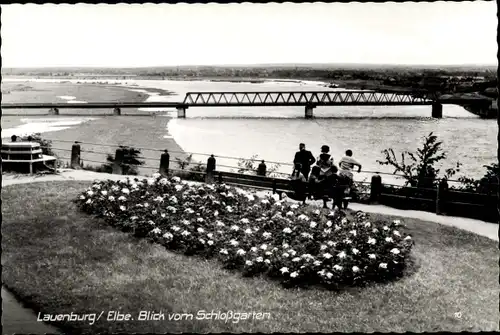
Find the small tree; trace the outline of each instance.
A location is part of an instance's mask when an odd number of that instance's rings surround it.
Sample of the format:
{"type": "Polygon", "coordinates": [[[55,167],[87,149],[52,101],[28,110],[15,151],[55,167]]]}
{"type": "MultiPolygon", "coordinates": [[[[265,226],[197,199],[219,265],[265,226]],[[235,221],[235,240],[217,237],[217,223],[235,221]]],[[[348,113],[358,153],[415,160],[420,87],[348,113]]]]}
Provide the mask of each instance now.
{"type": "Polygon", "coordinates": [[[190,155],[183,159],[176,157],[176,162],[179,168],[182,170],[186,169],[192,162],[192,154],[190,154],[190,155]]]}
{"type": "MultiPolygon", "coordinates": [[[[437,136],[431,133],[424,138],[423,146],[414,153],[407,151],[401,152],[401,159],[399,162],[393,149],[386,149],[381,152],[386,156],[383,161],[377,160],[378,164],[391,166],[395,168],[393,174],[401,172],[406,180],[406,187],[409,183],[412,187],[425,188],[431,188],[436,186],[440,170],[435,168],[435,164],[439,162],[447,157],[447,153],[443,151],[441,147],[442,143],[437,140],[437,136]]],[[[444,179],[448,179],[460,171],[461,164],[457,162],[456,167],[445,170],[444,179]]]]}
{"type": "Polygon", "coordinates": [[[494,163],[490,165],[484,165],[486,172],[484,176],[480,179],[476,179],[464,177],[460,177],[458,180],[462,183],[457,189],[464,191],[492,195],[496,195],[498,191],[498,187],[500,176],[500,169],[498,164],[494,163]]]}
{"type": "MultiPolygon", "coordinates": [[[[135,148],[126,146],[118,146],[123,150],[124,154],[123,161],[121,165],[122,169],[124,175],[138,175],[138,167],[144,164],[144,161],[141,161],[140,158],[141,151],[135,148]]],[[[103,170],[108,173],[112,173],[113,167],[115,161],[115,157],[108,153],[107,159],[107,163],[103,164],[103,170]]]]}

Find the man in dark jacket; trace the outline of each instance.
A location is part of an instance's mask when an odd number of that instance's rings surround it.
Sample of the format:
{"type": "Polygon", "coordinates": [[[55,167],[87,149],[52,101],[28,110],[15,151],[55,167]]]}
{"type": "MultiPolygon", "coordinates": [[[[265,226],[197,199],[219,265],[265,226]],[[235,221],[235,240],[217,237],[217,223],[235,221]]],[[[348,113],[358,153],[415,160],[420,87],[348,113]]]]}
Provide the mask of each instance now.
{"type": "Polygon", "coordinates": [[[301,164],[301,172],[304,176],[307,180],[311,169],[311,165],[315,163],[317,161],[316,160],[310,151],[305,150],[305,145],[304,143],[300,143],[298,152],[296,152],[295,157],[293,163],[296,164],[301,164]]]}

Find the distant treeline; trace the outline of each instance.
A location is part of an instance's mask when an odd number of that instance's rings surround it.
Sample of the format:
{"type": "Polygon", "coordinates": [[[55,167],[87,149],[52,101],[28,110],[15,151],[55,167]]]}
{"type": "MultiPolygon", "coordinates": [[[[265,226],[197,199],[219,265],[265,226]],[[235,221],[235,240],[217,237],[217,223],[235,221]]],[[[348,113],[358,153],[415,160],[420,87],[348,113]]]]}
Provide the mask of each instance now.
{"type": "Polygon", "coordinates": [[[497,74],[495,69],[491,67],[475,68],[470,67],[426,68],[406,67],[400,66],[390,67],[384,66],[376,67],[376,66],[352,68],[346,66],[337,68],[317,65],[316,67],[298,66],[234,66],[230,67],[202,66],[163,67],[141,68],[123,68],[119,69],[105,68],[78,68],[14,69],[2,69],[2,75],[53,76],[67,77],[80,76],[97,76],[101,75],[116,76],[130,76],[156,78],[257,78],[316,80],[321,80],[329,82],[338,82],[344,86],[371,89],[375,88],[423,90],[428,91],[446,93],[457,92],[455,93],[479,92],[492,98],[496,97],[497,74]]]}

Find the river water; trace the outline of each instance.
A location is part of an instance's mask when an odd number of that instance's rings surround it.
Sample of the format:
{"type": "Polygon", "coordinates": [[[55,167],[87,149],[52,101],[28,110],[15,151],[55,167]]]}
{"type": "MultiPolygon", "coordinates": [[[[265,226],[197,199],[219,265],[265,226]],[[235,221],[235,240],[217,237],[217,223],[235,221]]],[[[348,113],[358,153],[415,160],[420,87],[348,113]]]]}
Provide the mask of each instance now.
{"type": "MultiPolygon", "coordinates": [[[[337,162],[347,149],[351,149],[366,171],[394,172],[392,168],[376,163],[383,158],[381,151],[391,147],[398,155],[405,150],[416,151],[424,136],[432,132],[437,135],[449,157],[442,164],[443,169],[454,166],[457,161],[463,163],[461,174],[473,177],[481,177],[485,171],[483,165],[496,162],[497,133],[498,129],[495,120],[484,120],[455,105],[443,105],[443,119],[431,119],[431,106],[351,106],[319,107],[314,110],[315,119],[309,120],[304,119],[304,107],[192,107],[187,110],[186,119],[177,119],[175,110],[167,109],[174,118],[168,125],[168,132],[185,151],[189,152],[213,154],[219,156],[250,157],[254,155],[266,160],[290,163],[300,142],[304,142],[316,157],[322,144],[329,145],[334,158],[337,162]]],[[[125,80],[128,85],[133,84],[135,89],[157,88],[173,91],[175,95],[165,96],[152,94],[149,101],[182,101],[186,92],[209,91],[213,92],[234,91],[315,91],[331,90],[316,82],[299,82],[234,83],[226,82],[191,81],[125,80]]],[[[218,158],[218,165],[236,166],[237,160],[218,158]]],[[[369,180],[372,172],[355,175],[356,180],[369,180]]],[[[279,172],[291,173],[291,166],[281,166],[279,172]]],[[[207,156],[194,155],[195,159],[205,161],[207,156]]],[[[396,181],[385,176],[384,181],[396,181]]],[[[107,81],[125,84],[125,81],[107,81]]]]}

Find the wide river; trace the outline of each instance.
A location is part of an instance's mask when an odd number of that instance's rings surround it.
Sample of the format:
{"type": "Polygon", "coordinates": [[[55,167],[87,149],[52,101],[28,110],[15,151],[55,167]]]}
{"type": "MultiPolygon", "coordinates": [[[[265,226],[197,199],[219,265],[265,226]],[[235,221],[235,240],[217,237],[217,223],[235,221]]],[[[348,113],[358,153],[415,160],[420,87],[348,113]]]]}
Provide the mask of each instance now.
{"type": "MultiPolygon", "coordinates": [[[[290,163],[300,142],[304,142],[314,155],[318,156],[321,145],[328,144],[336,162],[347,148],[353,150],[355,156],[362,164],[365,171],[393,172],[392,168],[378,164],[376,160],[384,158],[381,151],[392,147],[398,156],[405,150],[415,151],[419,147],[423,137],[431,132],[437,135],[448,155],[442,166],[443,169],[454,166],[457,161],[463,164],[461,173],[473,177],[481,177],[485,171],[483,165],[496,162],[497,134],[498,130],[496,120],[483,120],[456,105],[443,105],[443,119],[432,119],[430,106],[398,106],[320,107],[314,109],[315,120],[305,120],[303,107],[274,107],[270,108],[252,107],[206,107],[193,107],[187,110],[186,119],[176,119],[176,112],[170,113],[174,118],[168,125],[168,132],[185,151],[199,153],[212,153],[217,156],[250,157],[254,155],[266,160],[290,163]]],[[[136,88],[157,88],[176,92],[171,96],[152,95],[149,101],[182,101],[186,92],[209,91],[272,91],[333,90],[323,87],[319,82],[266,82],[262,84],[198,81],[125,80],[129,84],[134,84],[136,88]]],[[[218,158],[218,164],[236,166],[237,160],[218,158]]],[[[369,179],[372,173],[356,175],[357,180],[369,179]]],[[[281,166],[280,172],[291,173],[291,166],[281,166]]],[[[206,156],[193,156],[205,162],[206,156]]],[[[107,81],[125,84],[125,81],[107,81]]]]}

